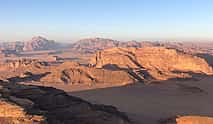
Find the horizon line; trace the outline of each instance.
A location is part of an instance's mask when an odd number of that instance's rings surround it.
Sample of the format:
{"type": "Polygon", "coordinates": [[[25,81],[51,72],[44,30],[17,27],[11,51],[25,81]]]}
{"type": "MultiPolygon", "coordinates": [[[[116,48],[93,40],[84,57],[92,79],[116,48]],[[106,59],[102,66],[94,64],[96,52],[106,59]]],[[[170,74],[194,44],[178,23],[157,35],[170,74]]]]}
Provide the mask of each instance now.
{"type": "Polygon", "coordinates": [[[81,40],[88,39],[96,39],[98,38],[103,39],[107,39],[119,41],[124,42],[132,41],[143,42],[213,42],[213,39],[209,38],[134,38],[136,39],[132,38],[120,38],[106,37],[94,36],[88,37],[90,36],[79,38],[71,38],[69,39],[65,38],[67,39],[57,38],[49,38],[48,36],[38,35],[34,35],[29,38],[25,38],[19,39],[17,37],[17,40],[12,39],[10,40],[6,40],[0,39],[1,44],[3,42],[16,42],[20,41],[21,42],[25,42],[29,41],[33,38],[36,37],[40,37],[44,38],[48,40],[52,40],[56,42],[77,42],[81,40]],[[127,40],[124,40],[125,39],[127,40]]]}

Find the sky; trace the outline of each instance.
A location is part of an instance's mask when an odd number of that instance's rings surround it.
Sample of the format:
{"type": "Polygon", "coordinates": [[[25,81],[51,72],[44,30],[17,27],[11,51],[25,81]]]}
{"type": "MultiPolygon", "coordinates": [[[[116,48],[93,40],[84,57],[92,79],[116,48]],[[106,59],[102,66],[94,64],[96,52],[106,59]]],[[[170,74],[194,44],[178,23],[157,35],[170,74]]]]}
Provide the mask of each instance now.
{"type": "Polygon", "coordinates": [[[34,36],[41,36],[59,41],[72,41],[84,38],[97,37],[110,38],[120,40],[155,40],[186,41],[190,40],[199,41],[213,41],[213,0],[0,0],[0,41],[5,41],[28,40],[34,36]]]}

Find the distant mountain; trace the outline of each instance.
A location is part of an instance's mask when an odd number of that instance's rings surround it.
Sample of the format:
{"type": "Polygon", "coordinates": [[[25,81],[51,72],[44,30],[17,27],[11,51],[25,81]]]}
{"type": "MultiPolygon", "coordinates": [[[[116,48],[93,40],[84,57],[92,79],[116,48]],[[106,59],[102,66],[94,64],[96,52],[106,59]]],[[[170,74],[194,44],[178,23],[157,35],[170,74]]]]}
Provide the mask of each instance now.
{"type": "Polygon", "coordinates": [[[65,45],[62,43],[58,43],[53,40],[49,40],[43,37],[39,36],[35,37],[34,37],[30,40],[26,42],[22,41],[10,42],[4,42],[0,43],[0,46],[1,50],[8,51],[14,51],[18,52],[25,51],[31,51],[48,50],[59,49],[67,47],[69,45],[65,45]]]}
{"type": "Polygon", "coordinates": [[[58,47],[58,43],[54,42],[56,41],[51,40],[47,40],[47,39],[40,36],[36,37],[34,37],[30,40],[24,43],[23,51],[32,51],[45,50],[56,49],[58,47]]]}
{"type": "Polygon", "coordinates": [[[83,39],[76,42],[71,45],[72,49],[74,50],[86,52],[93,52],[95,51],[104,49],[109,48],[116,47],[118,46],[120,42],[115,40],[100,38],[91,38],[87,39],[83,39]]]}
{"type": "Polygon", "coordinates": [[[131,41],[123,42],[115,40],[110,39],[98,38],[89,38],[87,39],[83,39],[76,42],[71,45],[71,47],[74,51],[75,50],[83,52],[89,52],[93,53],[97,51],[109,48],[118,47],[124,47],[126,48],[131,47],[138,48],[146,46],[156,46],[157,44],[153,42],[143,42],[131,41]]]}
{"type": "Polygon", "coordinates": [[[124,42],[116,40],[103,38],[91,38],[83,39],[73,43],[65,43],[57,42],[53,40],[49,40],[43,37],[39,36],[37,36],[26,42],[22,41],[10,42],[1,42],[0,45],[0,49],[5,51],[8,52],[13,52],[30,51],[49,50],[53,50],[58,49],[56,50],[68,49],[76,52],[87,53],[94,53],[98,51],[110,48],[118,47],[127,48],[131,47],[136,48],[149,47],[153,47],[153,46],[157,47],[161,46],[162,47],[171,48],[188,53],[193,54],[201,54],[206,53],[212,55],[213,55],[213,48],[212,50],[213,43],[209,42],[210,43],[200,42],[161,42],[157,41],[153,42],[149,41],[140,41],[142,42],[134,41],[135,40],[131,41],[124,42]]]}
{"type": "Polygon", "coordinates": [[[22,51],[24,46],[24,42],[18,41],[14,42],[4,42],[0,43],[0,48],[3,50],[11,50],[22,51]]]}
{"type": "Polygon", "coordinates": [[[8,42],[4,42],[0,43],[0,48],[5,51],[13,51],[17,52],[26,51],[31,51],[48,50],[63,49],[67,48],[72,50],[74,51],[86,53],[94,53],[97,51],[107,49],[107,48],[122,47],[126,48],[131,47],[138,48],[148,46],[160,46],[161,44],[157,42],[153,42],[143,41],[145,42],[130,41],[124,42],[116,40],[111,39],[99,38],[93,38],[83,39],[71,44],[72,43],[59,43],[53,40],[49,40],[45,38],[40,36],[35,36],[37,37],[33,37],[31,40],[24,42],[25,41],[8,42]]]}

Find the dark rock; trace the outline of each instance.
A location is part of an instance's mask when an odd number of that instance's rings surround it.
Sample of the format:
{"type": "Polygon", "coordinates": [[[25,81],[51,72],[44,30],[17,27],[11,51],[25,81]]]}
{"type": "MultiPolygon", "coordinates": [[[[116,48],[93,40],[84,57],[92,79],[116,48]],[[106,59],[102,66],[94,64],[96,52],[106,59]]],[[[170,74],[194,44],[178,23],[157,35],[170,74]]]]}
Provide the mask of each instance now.
{"type": "Polygon", "coordinates": [[[26,110],[26,112],[32,115],[40,115],[45,117],[47,122],[50,124],[130,124],[130,121],[127,116],[123,113],[119,112],[116,108],[112,106],[98,105],[92,104],[79,98],[71,96],[65,93],[64,91],[48,87],[31,86],[18,84],[9,83],[5,83],[1,82],[0,85],[2,88],[0,89],[0,93],[4,93],[6,92],[2,90],[8,89],[7,90],[8,97],[2,96],[6,99],[20,106],[26,110]],[[27,106],[28,102],[30,104],[29,107],[27,106]],[[24,101],[28,101],[27,103],[24,101]]]}

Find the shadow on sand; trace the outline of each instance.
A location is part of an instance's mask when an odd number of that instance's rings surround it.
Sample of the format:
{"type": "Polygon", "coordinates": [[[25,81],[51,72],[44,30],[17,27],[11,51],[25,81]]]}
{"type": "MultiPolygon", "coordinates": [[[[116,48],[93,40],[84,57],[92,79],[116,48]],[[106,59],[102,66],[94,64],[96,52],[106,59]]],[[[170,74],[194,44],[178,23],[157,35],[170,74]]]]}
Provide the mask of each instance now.
{"type": "MultiPolygon", "coordinates": [[[[97,89],[75,92],[70,92],[69,94],[83,98],[91,102],[96,103],[106,104],[116,106],[118,109],[127,113],[130,119],[134,120],[136,124],[140,124],[144,123],[151,124],[158,124],[160,120],[177,116],[178,115],[191,115],[208,116],[213,117],[213,110],[212,106],[213,102],[212,98],[213,94],[213,76],[207,76],[199,75],[199,80],[193,78],[191,79],[170,79],[165,81],[161,81],[149,84],[135,83],[135,84],[118,87],[97,89]]],[[[198,74],[195,75],[198,76],[198,74]]]]}
{"type": "Polygon", "coordinates": [[[0,81],[1,90],[0,88],[1,97],[11,102],[23,107],[28,114],[37,115],[41,115],[45,117],[48,124],[102,124],[100,123],[107,124],[122,124],[129,124],[129,120],[127,116],[123,113],[119,112],[115,107],[111,106],[92,104],[77,97],[71,96],[64,92],[64,91],[53,88],[28,85],[18,84],[7,82],[0,81]],[[29,105],[25,102],[23,102],[29,100],[34,103],[29,105]]]}

